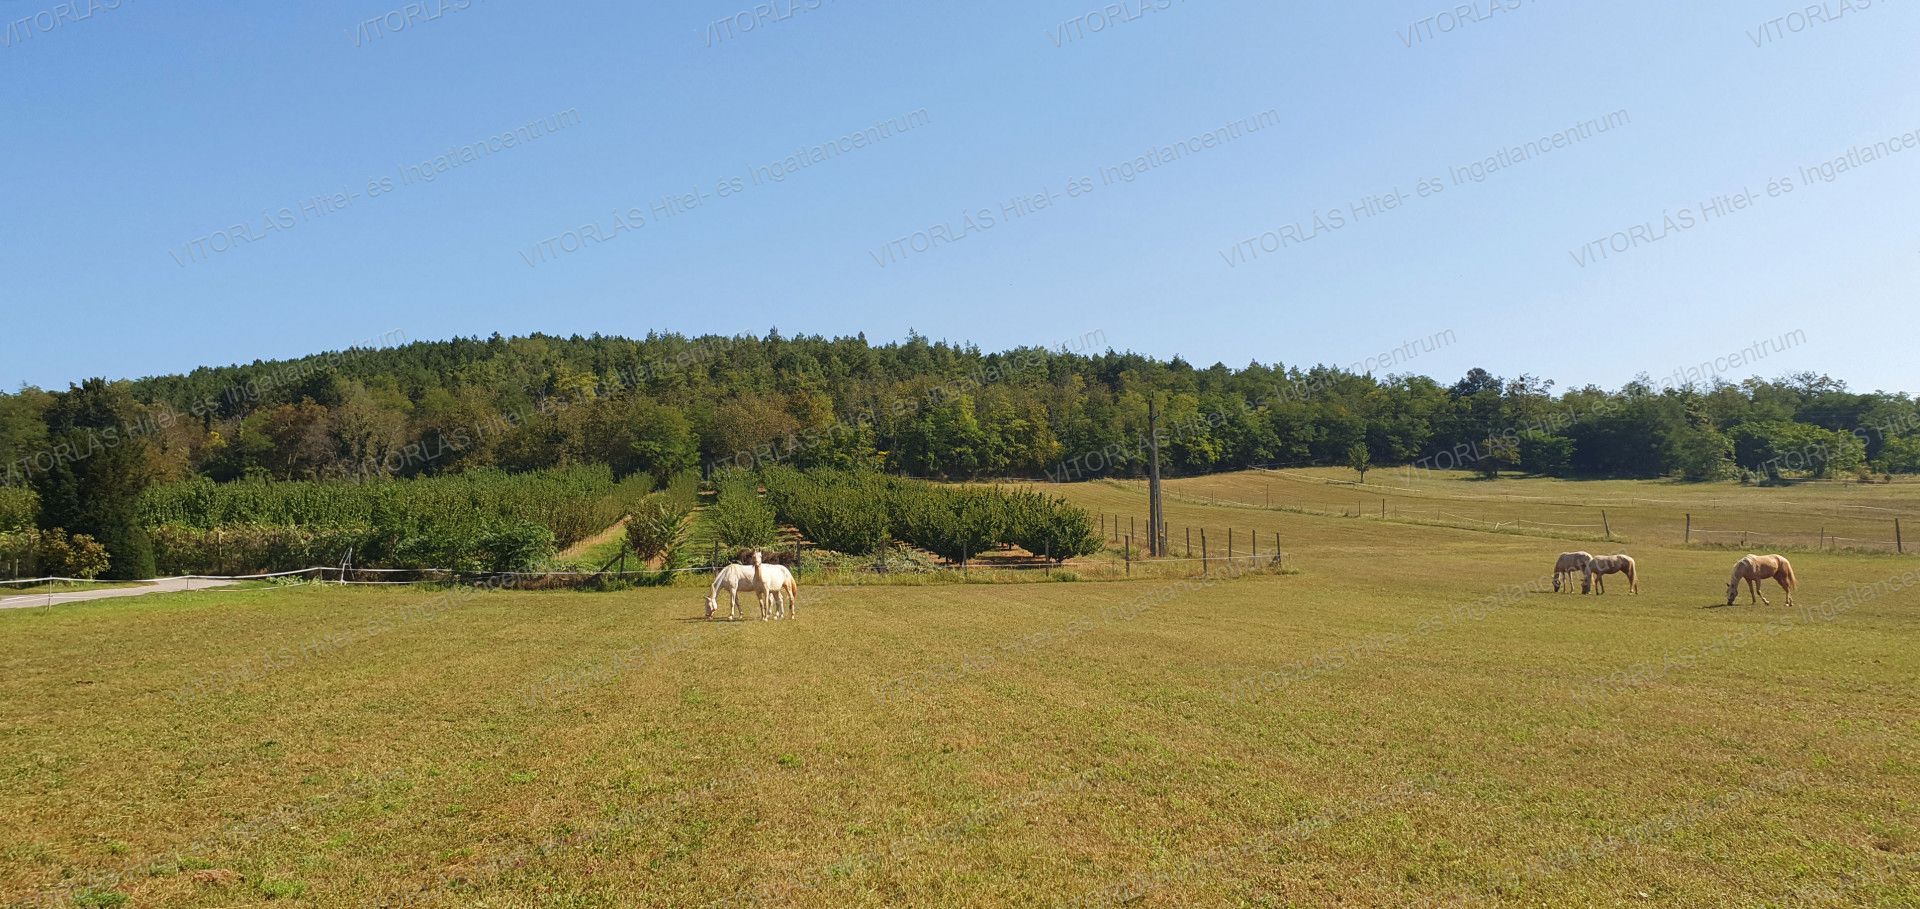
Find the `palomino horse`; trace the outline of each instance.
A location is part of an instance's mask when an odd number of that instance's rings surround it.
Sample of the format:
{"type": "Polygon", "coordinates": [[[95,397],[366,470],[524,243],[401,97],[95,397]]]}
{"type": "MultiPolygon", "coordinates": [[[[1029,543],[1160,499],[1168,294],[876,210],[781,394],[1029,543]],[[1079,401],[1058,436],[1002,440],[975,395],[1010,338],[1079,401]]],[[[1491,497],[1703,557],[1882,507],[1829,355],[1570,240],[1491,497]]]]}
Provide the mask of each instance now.
{"type": "Polygon", "coordinates": [[[1553,588],[1556,592],[1571,592],[1574,575],[1584,573],[1592,558],[1591,554],[1584,551],[1562,553],[1557,559],[1554,571],[1553,588]]]}
{"type": "Polygon", "coordinates": [[[1624,573],[1629,581],[1631,592],[1637,595],[1637,583],[1636,562],[1625,553],[1608,556],[1596,556],[1591,558],[1585,570],[1583,581],[1583,594],[1590,591],[1596,594],[1604,594],[1604,576],[1615,573],[1624,573]]]}
{"type": "Polygon", "coordinates": [[[1735,603],[1741,581],[1746,581],[1749,587],[1751,605],[1755,598],[1770,606],[1771,602],[1760,593],[1761,581],[1772,577],[1786,592],[1786,606],[1793,606],[1792,595],[1797,583],[1793,568],[1787,559],[1780,555],[1755,555],[1749,554],[1736,563],[1727,588],[1727,606],[1735,603]]]}

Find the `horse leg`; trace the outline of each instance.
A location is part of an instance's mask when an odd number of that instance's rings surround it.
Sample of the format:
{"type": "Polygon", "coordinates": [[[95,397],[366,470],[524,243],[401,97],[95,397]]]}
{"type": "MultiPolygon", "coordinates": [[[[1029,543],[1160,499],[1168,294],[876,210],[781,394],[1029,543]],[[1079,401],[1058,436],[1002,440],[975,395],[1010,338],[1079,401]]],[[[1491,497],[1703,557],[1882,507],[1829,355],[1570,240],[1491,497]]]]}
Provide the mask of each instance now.
{"type": "Polygon", "coordinates": [[[1777,577],[1776,579],[1785,592],[1786,598],[1785,602],[1787,607],[1791,608],[1794,604],[1792,598],[1793,589],[1786,580],[1777,577]]]}

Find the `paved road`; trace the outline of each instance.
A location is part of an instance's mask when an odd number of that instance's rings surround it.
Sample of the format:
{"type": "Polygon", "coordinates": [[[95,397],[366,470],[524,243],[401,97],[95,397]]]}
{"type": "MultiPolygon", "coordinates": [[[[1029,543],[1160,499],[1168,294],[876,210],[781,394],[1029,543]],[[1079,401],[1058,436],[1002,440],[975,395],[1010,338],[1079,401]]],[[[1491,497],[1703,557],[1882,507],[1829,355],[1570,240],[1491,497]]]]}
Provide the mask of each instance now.
{"type": "Polygon", "coordinates": [[[73,591],[48,594],[0,595],[0,609],[37,607],[104,599],[203,589],[231,585],[234,581],[171,578],[136,587],[123,587],[73,591]]]}

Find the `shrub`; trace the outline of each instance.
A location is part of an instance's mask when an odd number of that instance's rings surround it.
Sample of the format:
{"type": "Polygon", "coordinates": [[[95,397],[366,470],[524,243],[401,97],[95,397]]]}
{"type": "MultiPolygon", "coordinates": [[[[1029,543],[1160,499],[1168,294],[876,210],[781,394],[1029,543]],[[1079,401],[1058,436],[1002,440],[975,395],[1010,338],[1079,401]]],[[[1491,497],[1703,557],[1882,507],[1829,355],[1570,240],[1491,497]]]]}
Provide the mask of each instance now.
{"type": "Polygon", "coordinates": [[[111,565],[110,553],[104,546],[87,534],[68,534],[62,529],[42,530],[29,529],[0,534],[0,576],[15,578],[49,576],[92,579],[106,572],[111,565]]]}
{"type": "Polygon", "coordinates": [[[661,559],[665,567],[675,567],[687,539],[690,508],[686,503],[674,499],[669,492],[650,496],[637,505],[626,526],[627,543],[641,559],[648,561],[661,559]]]}
{"type": "Polygon", "coordinates": [[[1103,544],[1087,512],[1064,501],[1037,493],[1023,491],[1014,493],[1009,498],[1010,516],[1006,541],[1018,546],[1035,555],[1049,556],[1056,563],[1100,551],[1103,544]]]}
{"type": "Polygon", "coordinates": [[[519,572],[535,570],[554,556],[556,549],[555,535],[551,529],[541,525],[524,521],[502,523],[481,534],[474,543],[470,557],[483,571],[500,572],[519,572]]]}
{"type": "Polygon", "coordinates": [[[879,476],[827,470],[804,473],[791,468],[777,467],[766,470],[763,474],[769,497],[779,519],[791,524],[806,538],[824,549],[859,555],[872,554],[891,540],[891,522],[886,500],[886,480],[879,476]]]}
{"type": "Polygon", "coordinates": [[[755,549],[771,546],[779,538],[774,508],[761,498],[754,483],[746,475],[730,474],[722,478],[718,496],[710,516],[714,533],[723,546],[730,548],[755,549]]]}

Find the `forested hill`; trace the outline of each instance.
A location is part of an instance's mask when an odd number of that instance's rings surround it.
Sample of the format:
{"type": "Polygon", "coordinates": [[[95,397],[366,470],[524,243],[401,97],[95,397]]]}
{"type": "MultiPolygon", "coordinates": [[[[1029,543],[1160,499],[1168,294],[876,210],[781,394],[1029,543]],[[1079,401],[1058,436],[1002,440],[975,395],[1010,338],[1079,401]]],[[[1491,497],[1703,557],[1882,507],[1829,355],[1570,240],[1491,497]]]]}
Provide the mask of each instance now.
{"type": "Polygon", "coordinates": [[[1256,465],[1410,463],[1565,474],[1722,476],[1741,469],[1763,474],[1920,470],[1920,416],[1907,396],[1850,393],[1843,383],[1812,375],[1700,387],[1557,390],[1536,376],[1501,378],[1479,369],[1456,381],[1265,365],[1203,367],[1107,350],[1097,332],[1053,350],[1030,348],[994,353],[918,337],[882,346],[851,338],[783,337],[498,337],[410,343],[113,383],[92,381],[65,391],[0,394],[0,485],[37,485],[81,459],[107,455],[135,486],[202,475],[221,480],[257,475],[286,479],[416,476],[492,466],[519,471],[578,463],[608,463],[618,476],[643,470],[660,476],[717,463],[864,466],[929,477],[1018,476],[1061,479],[1137,474],[1144,466],[1148,398],[1161,402],[1169,472],[1187,473],[1256,465]]]}

